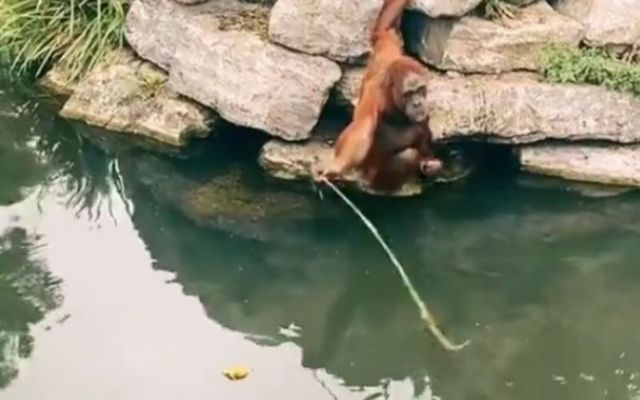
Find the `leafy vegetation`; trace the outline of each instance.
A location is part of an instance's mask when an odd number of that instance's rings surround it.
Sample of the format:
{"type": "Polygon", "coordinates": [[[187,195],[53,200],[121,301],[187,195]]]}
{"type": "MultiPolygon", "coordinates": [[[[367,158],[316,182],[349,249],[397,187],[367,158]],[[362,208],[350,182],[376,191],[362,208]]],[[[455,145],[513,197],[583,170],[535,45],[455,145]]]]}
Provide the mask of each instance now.
{"type": "Polygon", "coordinates": [[[72,80],[79,78],[105,57],[108,52],[124,43],[124,24],[128,0],[0,0],[0,60],[9,62],[12,71],[20,73],[31,72],[38,76],[54,62],[61,62],[72,80]]]}
{"type": "Polygon", "coordinates": [[[517,17],[518,11],[519,8],[532,2],[528,0],[485,0],[481,5],[481,14],[486,18],[493,20],[505,18],[509,19],[517,17]]]}
{"type": "Polygon", "coordinates": [[[546,50],[542,61],[542,73],[548,81],[556,83],[581,83],[599,85],[618,91],[631,93],[640,97],[640,65],[632,62],[617,58],[600,49],[575,49],[555,46],[546,50]]]}

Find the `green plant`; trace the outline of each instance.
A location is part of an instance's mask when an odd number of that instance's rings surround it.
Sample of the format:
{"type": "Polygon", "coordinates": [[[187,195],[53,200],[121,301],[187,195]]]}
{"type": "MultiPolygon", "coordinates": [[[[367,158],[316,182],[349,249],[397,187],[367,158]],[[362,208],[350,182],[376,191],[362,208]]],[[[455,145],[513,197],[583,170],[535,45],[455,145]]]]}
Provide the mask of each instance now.
{"type": "Polygon", "coordinates": [[[60,62],[67,71],[72,80],[79,78],[101,60],[112,49],[122,46],[124,41],[124,24],[128,0],[0,0],[0,59],[9,60],[11,70],[20,73],[34,70],[35,75],[39,75],[54,62],[60,62]]]}
{"type": "Polygon", "coordinates": [[[547,49],[544,53],[542,63],[542,73],[547,81],[557,83],[582,83],[600,85],[610,89],[633,94],[640,97],[640,65],[626,61],[618,59],[600,49],[578,49],[555,46],[547,49]]]}
{"type": "Polygon", "coordinates": [[[146,74],[138,73],[136,77],[140,91],[139,95],[142,99],[147,100],[153,98],[161,91],[167,80],[167,77],[159,73],[148,73],[146,74]]]}
{"type": "Polygon", "coordinates": [[[517,15],[519,5],[520,5],[518,1],[500,0],[485,0],[483,3],[483,7],[481,11],[484,17],[493,20],[504,18],[511,19],[516,17],[517,15]]]}

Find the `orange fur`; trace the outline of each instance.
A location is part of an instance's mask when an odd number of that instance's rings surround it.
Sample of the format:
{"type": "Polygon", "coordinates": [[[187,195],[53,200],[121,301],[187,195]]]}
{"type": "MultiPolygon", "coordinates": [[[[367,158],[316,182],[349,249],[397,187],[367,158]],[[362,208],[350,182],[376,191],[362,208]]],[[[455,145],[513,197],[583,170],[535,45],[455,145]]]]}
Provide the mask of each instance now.
{"type": "Polygon", "coordinates": [[[334,155],[328,166],[319,176],[334,179],[352,168],[359,169],[372,187],[382,190],[394,190],[423,167],[424,163],[435,159],[430,151],[430,134],[426,122],[418,124],[409,122],[404,113],[405,106],[401,91],[404,78],[411,72],[427,77],[428,71],[417,61],[403,54],[402,39],[398,33],[401,17],[407,0],[385,0],[371,36],[372,51],[359,92],[359,99],[355,108],[352,121],[340,134],[334,148],[334,155]]]}

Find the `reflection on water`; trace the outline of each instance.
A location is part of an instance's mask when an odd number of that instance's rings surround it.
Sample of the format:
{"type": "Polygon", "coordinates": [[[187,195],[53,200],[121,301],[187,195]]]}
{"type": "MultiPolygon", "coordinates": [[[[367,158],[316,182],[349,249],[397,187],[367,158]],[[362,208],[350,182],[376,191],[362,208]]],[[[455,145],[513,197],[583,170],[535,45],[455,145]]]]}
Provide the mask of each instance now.
{"type": "Polygon", "coordinates": [[[400,399],[640,399],[640,357],[636,332],[640,329],[640,274],[636,259],[640,222],[640,197],[633,192],[614,197],[585,197],[560,185],[540,187],[519,185],[519,178],[481,176],[462,183],[434,188],[428,196],[418,199],[375,199],[352,195],[383,232],[452,338],[473,340],[471,346],[457,354],[443,354],[419,323],[417,312],[384,254],[350,211],[326,191],[324,202],[305,184],[295,185],[267,179],[255,165],[254,156],[263,139],[251,132],[231,130],[179,153],[170,153],[59,119],[43,104],[11,94],[0,99],[0,352],[0,384],[7,384],[0,397],[12,400],[69,399],[400,399]],[[246,381],[228,382],[220,371],[237,363],[252,369],[246,381]]]}
{"type": "Polygon", "coordinates": [[[6,387],[18,374],[19,361],[29,357],[34,349],[34,339],[31,333],[30,325],[41,321],[47,312],[60,305],[62,296],[59,286],[59,280],[46,269],[46,262],[39,257],[42,244],[37,235],[29,233],[19,225],[19,218],[12,211],[12,205],[18,204],[31,194],[46,177],[46,169],[32,145],[31,135],[26,135],[13,124],[22,112],[28,107],[28,103],[17,104],[6,100],[16,100],[3,97],[0,103],[0,160],[1,177],[0,182],[0,388],[6,387]]]}
{"type": "Polygon", "coordinates": [[[28,238],[24,230],[17,228],[11,228],[0,237],[0,387],[6,386],[17,374],[17,367],[20,359],[29,357],[33,350],[33,338],[29,331],[29,324],[39,322],[44,316],[45,312],[54,308],[60,303],[60,294],[58,290],[58,280],[40,265],[33,256],[37,247],[32,239],[28,238]]]}

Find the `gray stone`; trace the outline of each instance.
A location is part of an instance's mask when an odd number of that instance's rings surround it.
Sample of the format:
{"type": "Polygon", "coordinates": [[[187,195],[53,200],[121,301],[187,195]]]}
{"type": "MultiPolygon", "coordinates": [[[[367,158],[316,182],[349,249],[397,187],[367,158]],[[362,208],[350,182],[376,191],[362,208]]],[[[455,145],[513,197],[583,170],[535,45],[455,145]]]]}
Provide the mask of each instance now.
{"type": "Polygon", "coordinates": [[[38,82],[39,85],[57,95],[71,96],[75,88],[75,83],[71,80],[67,71],[59,64],[55,64],[38,82]]]}
{"type": "Polygon", "coordinates": [[[407,46],[410,52],[428,64],[442,70],[451,70],[467,73],[499,73],[523,70],[535,71],[539,70],[542,52],[547,45],[559,44],[577,47],[584,35],[584,29],[580,23],[556,12],[545,2],[540,2],[519,10],[517,17],[511,20],[493,21],[478,16],[469,16],[458,19],[441,19],[431,20],[414,12],[407,21],[407,46]]]}
{"type": "Polygon", "coordinates": [[[288,50],[264,40],[268,13],[268,9],[229,0],[221,0],[197,6],[181,6],[169,0],[137,0],[132,3],[127,20],[126,36],[129,42],[139,55],[155,63],[169,72],[169,86],[180,93],[216,110],[224,119],[239,125],[261,130],[287,140],[300,140],[308,138],[317,121],[332,88],[341,76],[341,70],[336,63],[321,57],[305,55],[288,50]]]}
{"type": "Polygon", "coordinates": [[[208,1],[209,0],[173,0],[176,1],[178,3],[188,5],[192,5],[204,3],[208,1]]]}
{"type": "Polygon", "coordinates": [[[324,211],[313,210],[314,199],[299,193],[295,193],[285,188],[270,187],[259,187],[239,169],[234,167],[204,171],[194,174],[151,152],[124,159],[120,165],[128,193],[135,198],[142,189],[147,197],[149,192],[156,201],[174,208],[183,214],[194,223],[203,227],[209,227],[243,237],[265,242],[295,242],[290,233],[294,229],[301,230],[301,226],[324,211]]]}
{"type": "MultiPolygon", "coordinates": [[[[335,140],[343,127],[342,123],[322,119],[314,131],[314,135],[310,140],[300,143],[293,143],[275,139],[268,142],[263,146],[258,159],[259,163],[268,174],[279,179],[292,180],[310,180],[314,173],[324,165],[330,158],[333,151],[332,147],[335,140]]],[[[424,189],[423,185],[416,180],[407,183],[395,193],[386,193],[385,195],[404,197],[416,195],[422,193],[424,189]]],[[[342,184],[359,189],[370,194],[381,195],[372,189],[355,173],[349,173],[344,178],[342,184]]]]}
{"type": "MultiPolygon", "coordinates": [[[[431,129],[435,141],[454,139],[462,137],[478,137],[501,143],[529,143],[546,139],[571,140],[604,140],[622,143],[640,142],[640,99],[631,95],[613,91],[597,86],[587,85],[552,84],[540,82],[538,75],[526,73],[512,73],[498,77],[480,76],[451,78],[435,74],[429,86],[428,103],[431,129]]],[[[357,100],[357,89],[363,76],[363,68],[354,68],[346,71],[336,90],[336,98],[341,105],[351,109],[357,100]]]]}
{"type": "Polygon", "coordinates": [[[640,1],[634,0],[559,0],[555,6],[558,11],[583,23],[586,28],[586,36],[585,41],[591,46],[628,46],[640,44],[640,1]]]}
{"type": "MultiPolygon", "coordinates": [[[[331,156],[333,150],[330,143],[314,139],[304,143],[291,143],[275,139],[266,143],[263,147],[259,157],[259,163],[270,175],[280,179],[297,180],[311,179],[313,172],[322,167],[331,156]]],[[[396,192],[385,194],[391,196],[402,197],[413,196],[422,193],[423,187],[415,180],[406,184],[396,192]]],[[[342,183],[371,194],[381,194],[368,187],[356,173],[351,173],[344,177],[342,183]]]]}
{"type": "Polygon", "coordinates": [[[335,97],[338,104],[348,109],[354,108],[357,103],[358,94],[360,90],[361,83],[365,73],[365,67],[351,67],[345,69],[341,79],[336,86],[336,95],[335,97]]]}
{"type": "Polygon", "coordinates": [[[523,169],[530,172],[584,182],[598,183],[614,185],[640,187],[640,145],[625,146],[621,145],[615,145],[557,144],[541,144],[525,146],[519,149],[519,157],[523,169]]]}
{"type": "Polygon", "coordinates": [[[419,11],[433,18],[444,17],[459,17],[464,15],[476,8],[483,0],[409,0],[407,8],[419,11]]]}
{"type": "Polygon", "coordinates": [[[529,143],[546,139],[553,139],[573,141],[580,140],[602,140],[621,143],[640,142],[640,99],[628,94],[611,91],[599,86],[583,85],[566,85],[542,83],[526,76],[506,76],[500,78],[484,77],[451,79],[438,77],[431,82],[428,104],[430,108],[430,127],[436,140],[451,139],[463,137],[479,137],[498,142],[513,143],[529,143]]]}
{"type": "Polygon", "coordinates": [[[370,35],[384,0],[365,0],[353,1],[335,0],[313,1],[289,0],[278,0],[272,9],[269,24],[269,36],[271,40],[285,46],[308,54],[321,55],[340,62],[355,63],[362,63],[371,51],[370,35]]]}
{"type": "Polygon", "coordinates": [[[98,66],[74,87],[73,92],[59,114],[66,118],[85,121],[89,124],[113,131],[129,133],[150,138],[163,143],[175,146],[185,146],[191,137],[203,137],[209,134],[209,123],[215,118],[212,112],[193,102],[182,98],[174,92],[165,87],[166,75],[151,64],[140,60],[127,51],[120,51],[113,54],[108,61],[98,66]]]}

